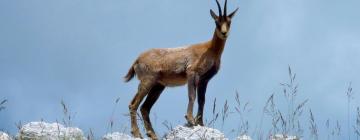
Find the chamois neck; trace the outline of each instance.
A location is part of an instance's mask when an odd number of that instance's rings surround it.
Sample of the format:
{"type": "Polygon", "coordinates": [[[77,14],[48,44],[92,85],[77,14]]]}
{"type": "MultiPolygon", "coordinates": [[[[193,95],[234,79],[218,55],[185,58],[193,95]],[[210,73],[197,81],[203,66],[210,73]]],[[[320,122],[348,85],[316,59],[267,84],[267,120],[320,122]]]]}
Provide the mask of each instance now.
{"type": "Polygon", "coordinates": [[[220,58],[221,58],[222,53],[224,49],[226,41],[226,37],[225,39],[223,39],[219,37],[218,36],[216,32],[217,32],[215,28],[215,31],[212,39],[211,42],[210,50],[212,50],[217,57],[220,58]]]}

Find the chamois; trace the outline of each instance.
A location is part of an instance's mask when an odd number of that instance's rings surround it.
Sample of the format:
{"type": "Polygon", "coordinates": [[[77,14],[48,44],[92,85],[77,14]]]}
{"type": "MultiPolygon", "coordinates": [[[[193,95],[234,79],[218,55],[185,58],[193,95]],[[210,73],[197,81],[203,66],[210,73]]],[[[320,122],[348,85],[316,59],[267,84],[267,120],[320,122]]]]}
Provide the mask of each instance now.
{"type": "Polygon", "coordinates": [[[210,9],[210,14],[215,21],[216,26],[214,34],[211,40],[201,43],[183,47],[173,48],[152,49],[141,54],[132,65],[125,77],[125,82],[130,81],[136,74],[140,82],[137,93],[131,101],[129,107],[131,122],[131,132],[134,137],[142,138],[137,125],[136,111],[145,96],[147,96],[140,110],[143,118],[147,136],[153,139],[158,139],[152,127],[149,116],[149,113],[152,107],[159,97],[161,93],[166,87],[179,86],[186,84],[188,85],[188,107],[185,117],[189,126],[198,125],[203,126],[203,112],[205,101],[205,95],[208,82],[218,71],[220,67],[221,56],[224,49],[226,40],[228,36],[231,23],[231,20],[235,14],[238,8],[229,14],[227,14],[227,0],[225,0],[224,9],[224,14],[222,14],[222,10],[219,2],[216,0],[218,8],[219,15],[216,15],[213,10],[210,9]],[[198,97],[198,110],[197,115],[194,120],[193,113],[193,107],[196,96],[196,92],[198,97]]]}

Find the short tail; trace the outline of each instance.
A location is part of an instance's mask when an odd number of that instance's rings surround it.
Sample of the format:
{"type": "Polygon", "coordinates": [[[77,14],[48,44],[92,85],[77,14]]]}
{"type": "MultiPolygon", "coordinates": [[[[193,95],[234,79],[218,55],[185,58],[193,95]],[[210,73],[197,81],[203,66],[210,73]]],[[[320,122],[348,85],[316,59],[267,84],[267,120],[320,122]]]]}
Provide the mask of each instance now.
{"type": "Polygon", "coordinates": [[[136,74],[134,68],[134,64],[136,63],[134,63],[129,70],[127,74],[124,78],[125,83],[126,82],[129,82],[135,75],[136,74]]]}

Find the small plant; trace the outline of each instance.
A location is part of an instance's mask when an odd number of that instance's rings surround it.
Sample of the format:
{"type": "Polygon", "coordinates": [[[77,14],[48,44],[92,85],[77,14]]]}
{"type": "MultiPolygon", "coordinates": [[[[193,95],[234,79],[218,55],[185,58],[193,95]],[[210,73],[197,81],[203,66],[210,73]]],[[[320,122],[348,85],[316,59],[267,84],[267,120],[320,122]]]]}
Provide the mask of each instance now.
{"type": "Polygon", "coordinates": [[[281,134],[285,136],[287,136],[288,131],[287,128],[288,128],[287,125],[288,125],[287,122],[283,116],[280,110],[278,110],[279,119],[281,126],[281,134]]]}
{"type": "Polygon", "coordinates": [[[89,130],[89,134],[87,136],[87,140],[95,140],[94,134],[91,128],[89,130]]]}
{"type": "Polygon", "coordinates": [[[57,130],[57,135],[59,139],[61,138],[60,135],[61,133],[59,124],[58,120],[56,120],[57,130]]]}
{"type": "Polygon", "coordinates": [[[331,131],[330,128],[330,121],[328,118],[325,124],[327,132],[327,139],[330,140],[331,131]]]}
{"type": "Polygon", "coordinates": [[[355,134],[356,134],[356,139],[358,140],[360,135],[360,109],[358,106],[357,109],[356,122],[354,126],[353,126],[355,134]]]}
{"type": "Polygon", "coordinates": [[[265,113],[266,114],[270,116],[272,116],[272,114],[268,112],[272,112],[268,109],[272,100],[273,103],[273,98],[274,94],[272,94],[267,100],[264,107],[263,106],[263,110],[261,116],[260,123],[256,130],[255,130],[257,134],[255,135],[257,135],[257,139],[261,140],[265,138],[263,138],[264,135],[264,131],[263,133],[262,126],[265,113]]]}
{"type": "Polygon", "coordinates": [[[169,132],[170,131],[173,130],[173,126],[172,123],[168,122],[170,121],[164,120],[166,121],[162,122],[163,126],[165,126],[169,132]]]}
{"type": "Polygon", "coordinates": [[[222,127],[221,127],[223,131],[223,127],[227,118],[229,114],[229,108],[228,101],[226,100],[222,110],[221,112],[222,118],[222,127]]]}
{"type": "Polygon", "coordinates": [[[311,136],[313,139],[318,140],[318,131],[314,116],[311,110],[311,108],[309,112],[310,112],[310,128],[309,126],[311,136]]]}
{"type": "Polygon", "coordinates": [[[108,126],[107,131],[108,133],[110,128],[110,132],[113,132],[114,122],[115,118],[114,117],[115,112],[120,99],[119,96],[115,101],[115,103],[113,107],[109,121],[109,125],[108,126]]]}
{"type": "Polygon", "coordinates": [[[297,138],[301,139],[299,138],[301,138],[304,131],[301,126],[299,119],[297,122],[296,134],[298,134],[297,138]]]}
{"type": "Polygon", "coordinates": [[[258,140],[261,135],[259,135],[263,133],[261,129],[262,125],[263,117],[264,113],[271,117],[272,121],[272,127],[270,131],[269,132],[269,136],[274,136],[279,133],[280,129],[283,136],[283,137],[287,137],[290,136],[295,135],[296,138],[301,138],[303,133],[303,130],[300,124],[299,118],[300,118],[303,112],[305,105],[308,101],[308,99],[305,100],[299,103],[297,103],[296,98],[298,94],[298,84],[295,82],[296,78],[296,74],[293,73],[290,66],[288,68],[289,82],[285,83],[280,83],[283,89],[282,93],[285,98],[287,105],[287,112],[283,114],[282,108],[277,108],[275,105],[274,98],[274,94],[273,94],[269,97],[263,110],[263,113],[261,118],[260,125],[259,129],[257,130],[258,140]]]}
{"type": "Polygon", "coordinates": [[[272,127],[269,133],[269,137],[271,135],[275,135],[277,134],[279,130],[278,126],[277,126],[280,119],[279,112],[275,105],[274,100],[274,94],[272,94],[268,99],[266,103],[266,107],[265,105],[263,112],[266,114],[271,117],[272,121],[272,127]]]}
{"type": "Polygon", "coordinates": [[[61,104],[63,111],[63,115],[64,115],[62,120],[64,124],[66,127],[70,127],[72,122],[72,119],[75,117],[76,113],[72,114],[70,112],[68,108],[68,107],[63,100],[61,100],[61,104]]]}
{"type": "Polygon", "coordinates": [[[245,114],[251,111],[251,109],[247,106],[249,106],[249,102],[244,103],[244,105],[241,104],[243,103],[241,103],[239,94],[236,90],[235,98],[237,105],[236,103],[235,109],[238,114],[239,114],[240,120],[240,124],[238,130],[238,134],[239,136],[246,135],[248,132],[249,128],[249,124],[247,120],[245,118],[244,114],[245,114]]]}
{"type": "Polygon", "coordinates": [[[22,126],[22,121],[17,121],[19,122],[15,123],[15,125],[19,132],[21,130],[22,126]]]}
{"type": "Polygon", "coordinates": [[[350,82],[346,92],[347,100],[347,122],[348,136],[348,140],[352,139],[351,138],[350,131],[350,118],[351,120],[350,116],[351,116],[350,112],[350,108],[351,100],[354,99],[353,95],[355,94],[351,91],[353,91],[351,84],[351,82],[350,82]]]}
{"type": "Polygon", "coordinates": [[[336,123],[336,125],[333,131],[333,136],[335,136],[336,135],[338,139],[340,139],[341,133],[341,126],[338,120],[336,123]]]}
{"type": "Polygon", "coordinates": [[[290,81],[287,83],[283,83],[279,84],[283,87],[283,94],[285,97],[288,104],[288,112],[287,116],[283,118],[286,123],[283,123],[287,125],[282,125],[283,129],[283,133],[290,134],[290,135],[295,134],[299,137],[301,137],[302,133],[301,129],[301,126],[299,126],[298,120],[301,115],[302,115],[303,109],[308,100],[307,99],[302,102],[301,103],[296,105],[296,98],[298,93],[298,89],[299,85],[295,82],[296,78],[296,73],[292,73],[291,67],[289,65],[288,69],[289,77],[290,81]]]}
{"type": "Polygon", "coordinates": [[[210,126],[214,127],[215,123],[219,116],[219,114],[220,113],[216,112],[216,97],[213,102],[212,114],[212,118],[207,124],[207,126],[210,126]]]}

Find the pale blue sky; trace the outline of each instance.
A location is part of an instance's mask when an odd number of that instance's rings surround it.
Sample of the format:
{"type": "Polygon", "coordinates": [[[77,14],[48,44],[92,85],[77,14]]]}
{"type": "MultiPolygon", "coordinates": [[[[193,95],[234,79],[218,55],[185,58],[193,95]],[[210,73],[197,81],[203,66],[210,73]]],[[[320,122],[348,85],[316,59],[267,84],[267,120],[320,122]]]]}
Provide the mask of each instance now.
{"type": "MultiPolygon", "coordinates": [[[[115,130],[119,130],[124,125],[129,127],[128,118],[123,116],[127,112],[127,106],[136,91],[138,82],[134,80],[127,84],[122,82],[122,78],[138,55],[146,49],[182,46],[207,40],[213,35],[214,24],[209,12],[210,7],[216,10],[215,0],[204,0],[200,1],[188,0],[171,1],[167,0],[55,0],[0,0],[0,99],[9,99],[6,110],[0,112],[0,128],[15,135],[16,129],[14,123],[19,121],[28,122],[43,119],[50,122],[62,119],[61,98],[69,105],[71,111],[76,113],[73,124],[86,131],[91,127],[98,137],[106,132],[107,126],[116,98],[121,97],[115,113],[115,130]]],[[[287,68],[289,64],[297,74],[297,81],[299,85],[299,100],[309,99],[306,110],[302,119],[304,129],[308,133],[308,108],[311,107],[320,128],[320,140],[327,135],[324,126],[327,119],[333,121],[338,120],[342,123],[343,136],[347,136],[346,127],[346,88],[351,80],[355,93],[355,98],[352,102],[352,120],[355,115],[355,106],[360,106],[360,78],[359,74],[360,46],[360,12],[358,0],[229,0],[229,10],[241,7],[233,20],[231,31],[222,59],[221,71],[210,82],[207,94],[206,118],[210,118],[212,100],[216,97],[220,106],[227,98],[233,112],[235,90],[239,91],[242,101],[249,101],[252,111],[245,116],[250,122],[250,132],[259,122],[263,105],[270,94],[275,93],[277,99],[282,99],[280,83],[287,81],[287,68]]],[[[166,130],[161,121],[167,120],[174,124],[183,124],[187,101],[187,92],[185,87],[166,89],[152,110],[158,117],[156,121],[152,119],[156,130],[160,135],[166,130]]],[[[234,137],[230,132],[240,120],[234,113],[226,122],[224,131],[230,137],[234,137]]],[[[272,124],[267,117],[263,126],[268,127],[272,124]]],[[[285,103],[281,100],[277,104],[281,107],[285,103]]],[[[216,128],[221,129],[220,124],[216,128]]]]}

